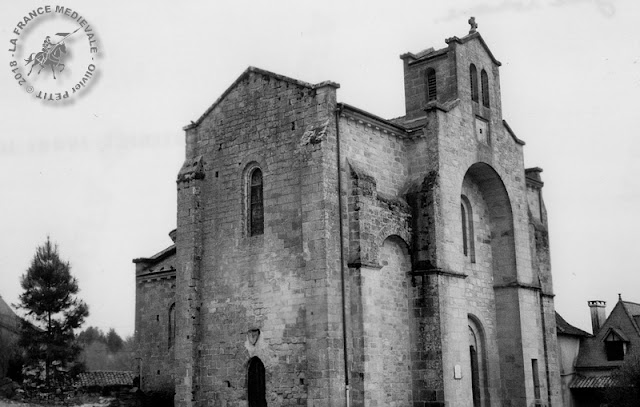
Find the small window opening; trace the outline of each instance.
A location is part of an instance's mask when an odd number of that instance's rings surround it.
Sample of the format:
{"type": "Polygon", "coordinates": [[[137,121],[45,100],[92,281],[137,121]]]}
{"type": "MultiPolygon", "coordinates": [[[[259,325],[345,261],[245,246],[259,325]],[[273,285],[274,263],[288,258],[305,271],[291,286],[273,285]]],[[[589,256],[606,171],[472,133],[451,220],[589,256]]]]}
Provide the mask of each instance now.
{"type": "Polygon", "coordinates": [[[489,88],[488,83],[488,77],[487,72],[483,69],[481,73],[482,91],[482,96],[483,106],[489,108],[490,106],[489,88]]]}
{"type": "Polygon", "coordinates": [[[428,93],[427,100],[428,102],[437,100],[437,92],[436,73],[433,68],[429,68],[426,72],[427,78],[427,95],[428,93]]]}
{"type": "Polygon", "coordinates": [[[531,360],[532,366],[532,371],[534,390],[534,396],[536,400],[539,400],[541,396],[540,385],[539,374],[538,361],[537,359],[533,359],[531,360]]]}
{"type": "Polygon", "coordinates": [[[624,340],[612,330],[605,339],[605,350],[608,361],[619,361],[623,360],[626,352],[626,344],[624,340]]]}
{"type": "Polygon", "coordinates": [[[159,315],[156,316],[156,321],[159,322],[159,315]]]}
{"type": "Polygon", "coordinates": [[[264,233],[264,219],[263,196],[263,179],[261,170],[258,167],[251,172],[249,180],[250,180],[249,195],[249,236],[260,235],[264,233]]]}
{"type": "Polygon", "coordinates": [[[471,93],[471,97],[474,102],[478,102],[479,98],[478,97],[478,85],[477,70],[474,64],[470,64],[470,79],[471,93]]]}

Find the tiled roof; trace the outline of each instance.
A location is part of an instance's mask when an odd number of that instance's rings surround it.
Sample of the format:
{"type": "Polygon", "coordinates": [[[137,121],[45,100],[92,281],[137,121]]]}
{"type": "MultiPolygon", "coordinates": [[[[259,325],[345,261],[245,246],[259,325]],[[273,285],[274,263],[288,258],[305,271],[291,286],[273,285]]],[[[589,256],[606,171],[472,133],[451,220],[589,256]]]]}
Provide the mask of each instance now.
{"type": "Polygon", "coordinates": [[[610,387],[614,386],[614,381],[611,376],[592,376],[590,377],[578,377],[570,383],[569,388],[574,389],[597,389],[610,387]]]}
{"type": "Polygon", "coordinates": [[[560,334],[576,336],[591,336],[590,334],[582,330],[571,325],[562,318],[556,311],[556,323],[557,333],[560,334]]]}
{"type": "Polygon", "coordinates": [[[16,333],[19,331],[20,322],[20,318],[16,315],[9,305],[5,302],[0,295],[0,327],[16,333]]]}
{"type": "Polygon", "coordinates": [[[96,386],[100,387],[115,386],[132,386],[134,376],[132,372],[128,371],[93,371],[91,372],[86,372],[78,374],[75,384],[80,387],[92,387],[96,386]]]}
{"type": "Polygon", "coordinates": [[[632,302],[626,301],[622,301],[625,306],[631,315],[634,316],[640,315],[640,304],[632,302]]]}

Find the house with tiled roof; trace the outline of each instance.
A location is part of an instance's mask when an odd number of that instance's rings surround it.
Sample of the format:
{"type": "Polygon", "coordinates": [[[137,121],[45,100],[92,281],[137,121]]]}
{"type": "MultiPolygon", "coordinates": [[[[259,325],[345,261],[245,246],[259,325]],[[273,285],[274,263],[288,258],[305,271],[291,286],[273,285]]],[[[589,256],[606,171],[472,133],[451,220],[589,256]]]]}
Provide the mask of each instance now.
{"type": "Polygon", "coordinates": [[[562,392],[563,406],[568,407],[574,407],[575,403],[569,387],[571,383],[577,376],[575,368],[580,348],[581,339],[591,336],[590,334],[570,324],[561,316],[556,311],[556,330],[558,342],[558,358],[560,366],[561,384],[562,392]]]}
{"type": "Polygon", "coordinates": [[[593,335],[581,338],[578,355],[575,366],[576,374],[569,385],[574,402],[571,406],[599,406],[602,401],[603,391],[614,384],[610,375],[623,364],[630,354],[640,349],[640,304],[623,300],[620,296],[618,301],[607,318],[605,309],[606,303],[602,301],[588,301],[591,312],[593,335]]]}
{"type": "Polygon", "coordinates": [[[76,386],[91,390],[97,390],[110,389],[114,390],[124,388],[129,388],[133,387],[134,381],[134,376],[133,372],[127,371],[91,371],[89,372],[79,373],[74,384],[76,386]]]}

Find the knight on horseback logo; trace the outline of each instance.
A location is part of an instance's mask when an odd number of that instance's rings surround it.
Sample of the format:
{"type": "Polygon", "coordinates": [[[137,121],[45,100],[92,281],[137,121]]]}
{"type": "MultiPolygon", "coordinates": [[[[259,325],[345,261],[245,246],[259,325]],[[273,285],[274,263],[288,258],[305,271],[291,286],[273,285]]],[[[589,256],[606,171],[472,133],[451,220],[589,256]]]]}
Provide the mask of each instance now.
{"type": "Polygon", "coordinates": [[[100,55],[98,37],[95,29],[81,13],[64,6],[41,5],[34,8],[20,18],[11,32],[12,38],[8,42],[12,45],[8,50],[10,54],[9,69],[18,86],[34,97],[46,102],[64,101],[77,95],[86,95],[86,90],[99,78],[97,67],[100,55]]]}
{"type": "Polygon", "coordinates": [[[46,66],[50,66],[54,79],[56,79],[56,68],[58,68],[61,73],[64,69],[66,64],[62,63],[63,57],[67,52],[66,46],[64,41],[80,29],[77,29],[71,33],[57,33],[54,35],[62,37],[58,42],[52,43],[50,36],[46,36],[42,46],[42,51],[36,53],[34,52],[30,54],[28,59],[25,59],[25,66],[32,64],[27,76],[31,74],[35,66],[39,65],[38,75],[46,66]]]}

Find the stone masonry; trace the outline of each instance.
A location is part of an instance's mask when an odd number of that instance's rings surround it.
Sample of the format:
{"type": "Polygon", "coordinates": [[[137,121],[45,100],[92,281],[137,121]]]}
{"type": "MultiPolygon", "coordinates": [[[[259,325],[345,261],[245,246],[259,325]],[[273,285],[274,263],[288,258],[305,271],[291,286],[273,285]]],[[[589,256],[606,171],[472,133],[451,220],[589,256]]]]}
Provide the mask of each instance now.
{"type": "Polygon", "coordinates": [[[390,121],[337,101],[337,83],[312,84],[249,67],[198,120],[186,126],[185,162],[177,177],[178,207],[175,245],[148,259],[136,259],[137,291],[136,330],[143,390],[174,390],[176,406],[496,406],[561,406],[547,219],[539,168],[524,169],[523,145],[502,117],[498,62],[477,31],[462,38],[448,38],[444,49],[402,54],[405,76],[406,115],[390,121]],[[257,218],[263,228],[253,229],[257,218]]]}

